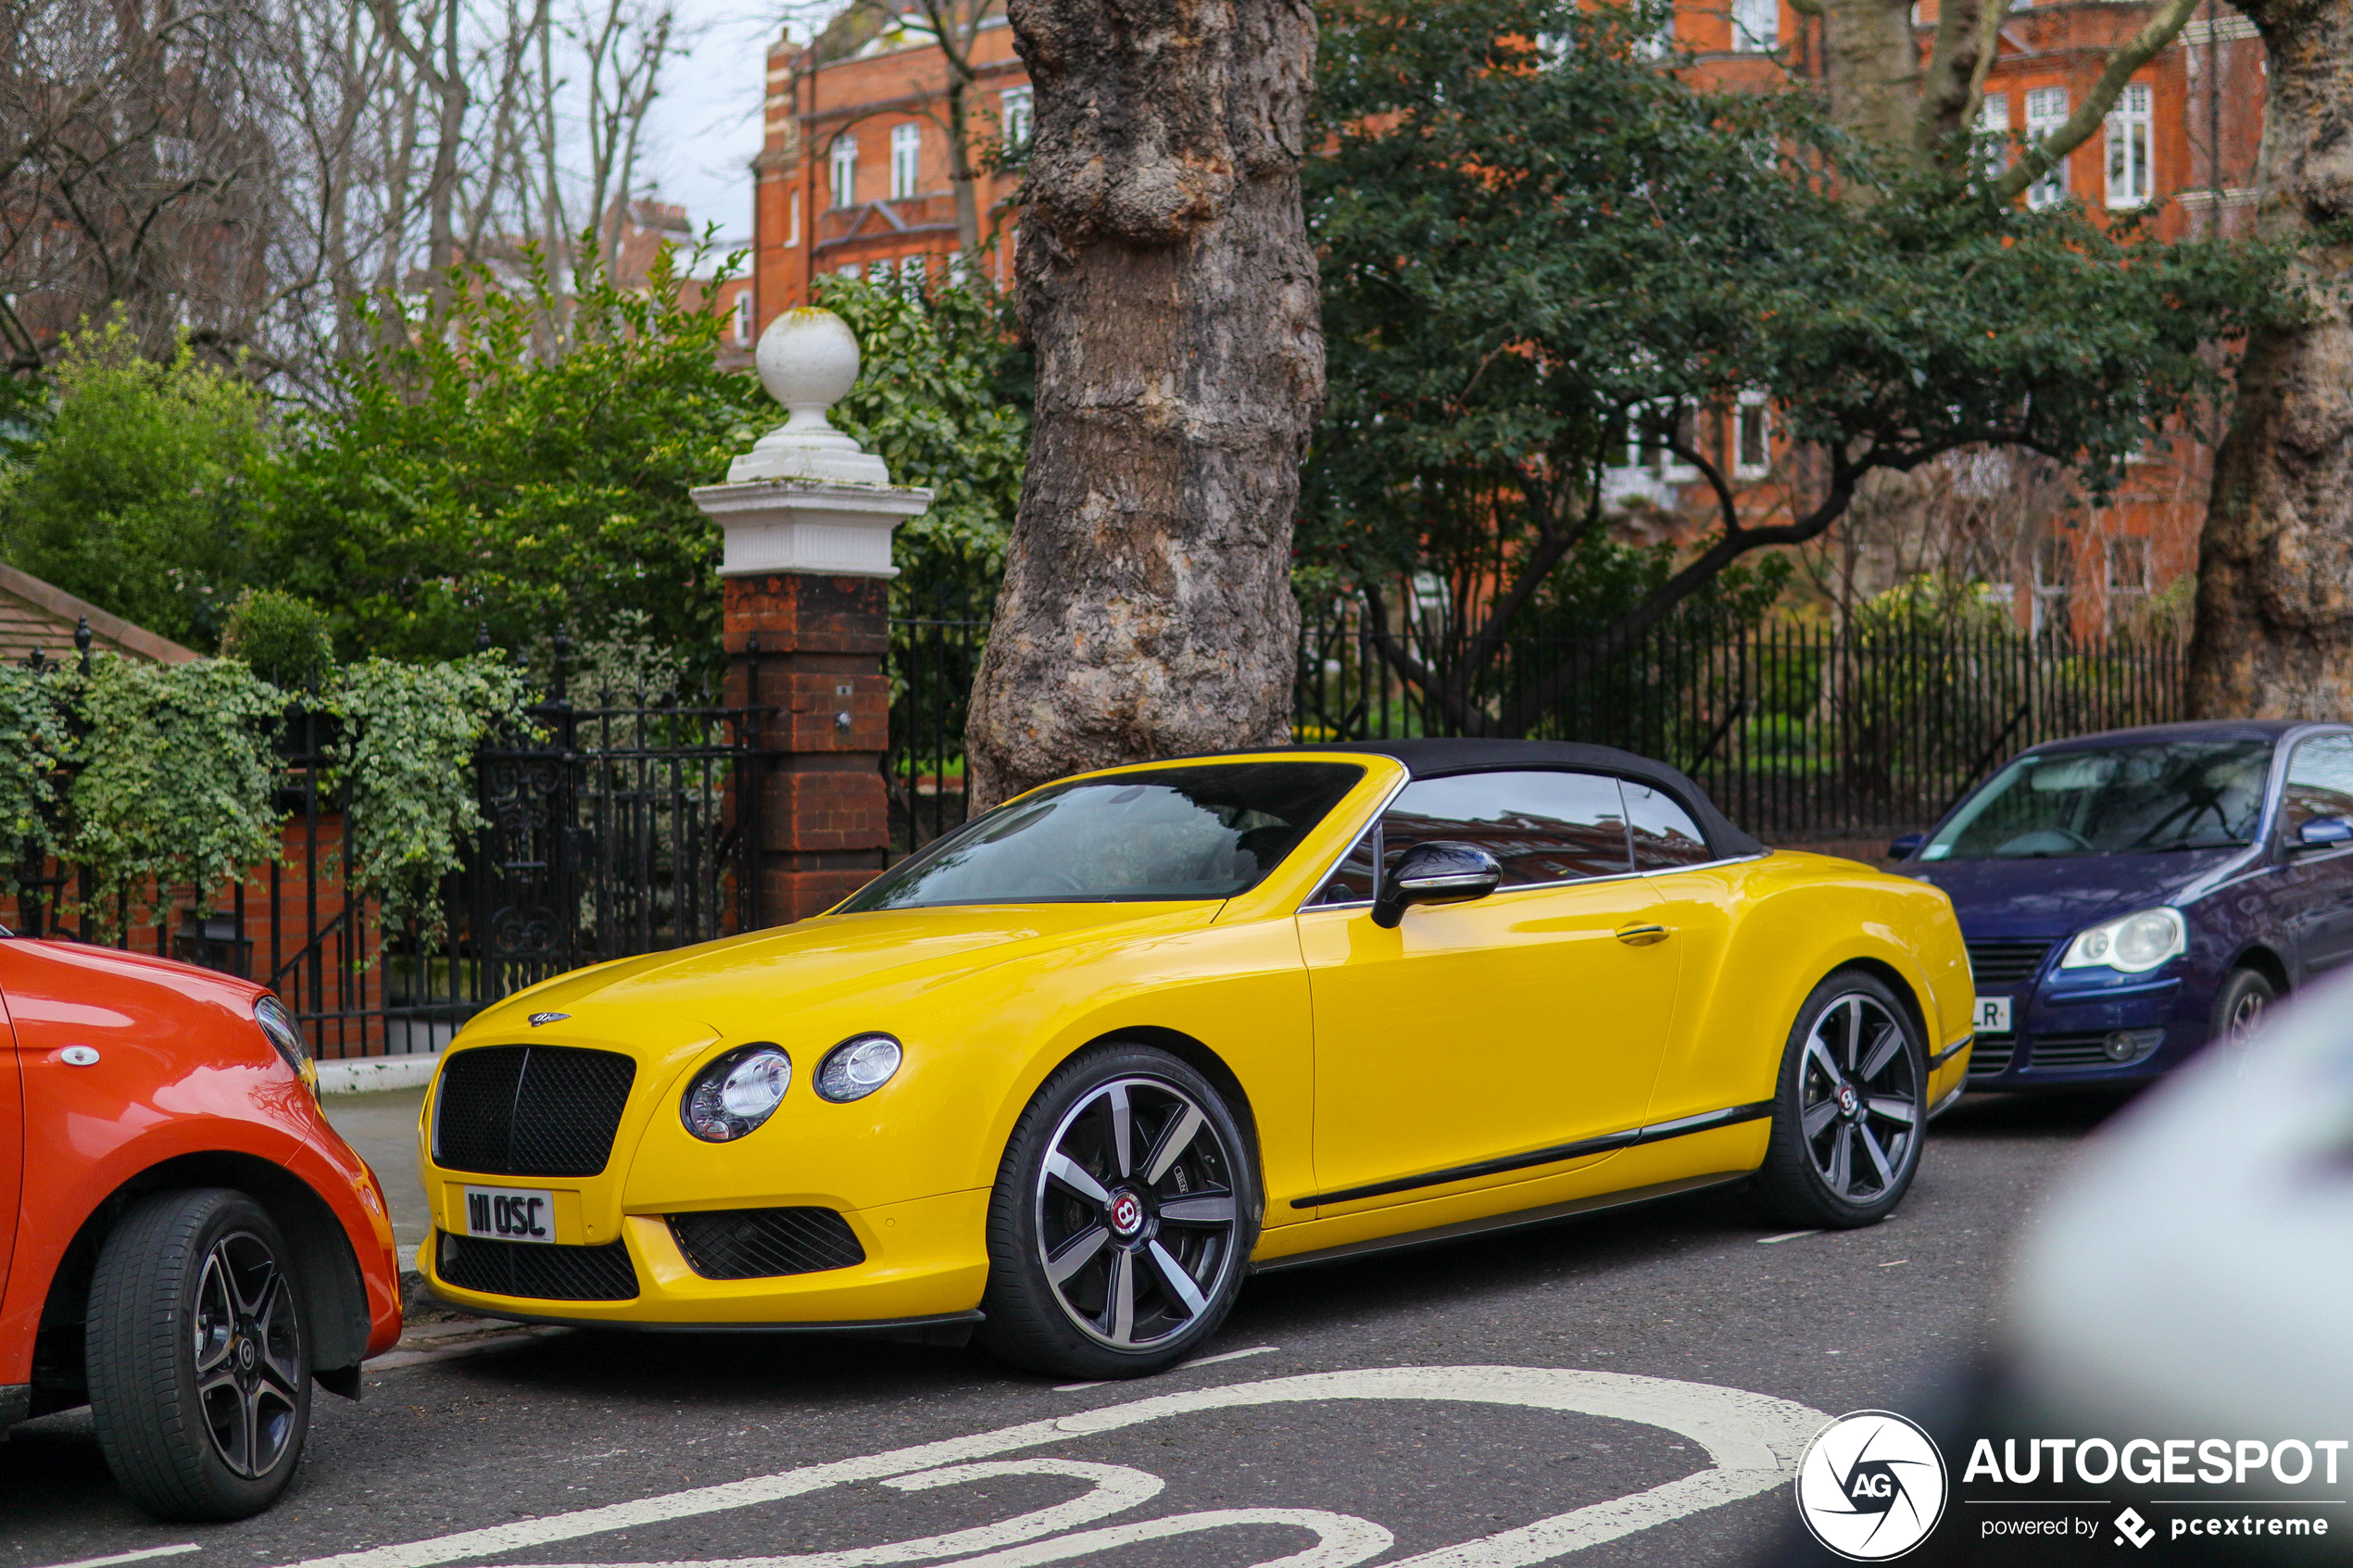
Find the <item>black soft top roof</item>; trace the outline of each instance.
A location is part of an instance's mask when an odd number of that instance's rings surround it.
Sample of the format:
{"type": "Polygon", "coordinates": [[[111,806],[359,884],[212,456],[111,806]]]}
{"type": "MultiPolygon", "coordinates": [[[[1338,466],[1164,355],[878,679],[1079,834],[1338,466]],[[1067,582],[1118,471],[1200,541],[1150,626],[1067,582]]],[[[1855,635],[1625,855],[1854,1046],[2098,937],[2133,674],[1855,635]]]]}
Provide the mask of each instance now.
{"type": "Polygon", "coordinates": [[[1303,752],[1333,752],[1382,755],[1400,760],[1416,779],[1499,771],[1542,770],[1577,771],[1615,775],[1659,788],[1684,804],[1705,834],[1711,850],[1723,859],[1764,852],[1767,847],[1728,821],[1695,783],[1672,766],[1613,747],[1579,743],[1477,738],[1422,738],[1350,743],[1313,743],[1292,748],[1303,752]]]}

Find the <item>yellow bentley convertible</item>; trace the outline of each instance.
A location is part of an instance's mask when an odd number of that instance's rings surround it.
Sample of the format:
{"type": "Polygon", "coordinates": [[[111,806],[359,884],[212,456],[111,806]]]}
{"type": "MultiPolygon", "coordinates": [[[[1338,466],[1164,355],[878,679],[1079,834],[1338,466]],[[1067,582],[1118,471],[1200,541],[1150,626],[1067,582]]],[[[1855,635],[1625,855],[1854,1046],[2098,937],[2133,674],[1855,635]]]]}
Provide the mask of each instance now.
{"type": "Polygon", "coordinates": [[[420,1261],[443,1299],[486,1316],[610,1325],[834,1329],[984,1344],[1016,1365],[1088,1378],[1144,1374],[1185,1356],[1218,1327],[1247,1273],[1436,1240],[1744,1180],[1793,1227],[1859,1226],[1889,1213],[1914,1176],[1928,1120],[1960,1091],[1970,1037],[1971,972],[1947,897],[1933,886],[1811,854],[1769,851],[1730,825],[1680,772],[1621,751],[1567,744],[1425,740],[1196,758],[1083,775],[1041,788],[971,821],[824,915],[782,928],[574,972],[483,1012],[447,1047],[421,1122],[421,1170],[437,1227],[420,1261]]]}

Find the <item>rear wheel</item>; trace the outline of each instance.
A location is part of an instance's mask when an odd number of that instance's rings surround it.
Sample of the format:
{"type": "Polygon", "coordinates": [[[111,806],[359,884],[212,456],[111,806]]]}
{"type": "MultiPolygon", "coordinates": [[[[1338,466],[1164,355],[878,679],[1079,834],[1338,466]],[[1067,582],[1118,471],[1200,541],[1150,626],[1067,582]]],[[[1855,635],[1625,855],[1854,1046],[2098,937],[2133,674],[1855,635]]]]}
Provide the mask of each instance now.
{"type": "Polygon", "coordinates": [[[300,1457],[309,1413],[310,1368],[286,1243],[268,1214],[248,1197],[226,1188],[154,1194],[131,1209],[103,1246],[93,1278],[86,1331],[86,1356],[94,1426],[117,1483],[152,1512],[170,1520],[241,1519],[268,1507],[288,1485],[300,1457]]]}
{"type": "Polygon", "coordinates": [[[1779,1083],[1768,1153],[1757,1179],[1757,1192],[1774,1219],[1812,1228],[1848,1228],[1877,1223],[1899,1203],[1917,1168],[1927,1110],[1925,1053],[1907,1010],[1888,985],[1874,975],[1850,971],[1831,974],[1810,994],[1790,1033],[1779,1083]]]}
{"type": "Polygon", "coordinates": [[[1000,1166],[989,1216],[990,1274],[980,1338],[1000,1358],[1028,1370],[1109,1379],[1148,1374],[1184,1359],[1214,1334],[1233,1304],[1257,1230],[1260,1200],[1239,1123],[1214,1086],[1183,1060],[1151,1047],[1115,1045],[1084,1053],[1049,1079],[1018,1123],[1000,1166]]]}

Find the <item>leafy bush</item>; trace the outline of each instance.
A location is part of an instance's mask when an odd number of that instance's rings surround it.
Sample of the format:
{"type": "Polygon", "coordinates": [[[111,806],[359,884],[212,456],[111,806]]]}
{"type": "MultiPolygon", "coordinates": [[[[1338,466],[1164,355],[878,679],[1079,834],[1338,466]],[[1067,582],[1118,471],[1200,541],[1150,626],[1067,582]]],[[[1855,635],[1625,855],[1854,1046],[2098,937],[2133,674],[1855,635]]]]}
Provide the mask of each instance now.
{"type": "Polygon", "coordinates": [[[347,809],[345,872],[348,893],[378,897],[387,928],[420,925],[429,940],[439,940],[447,917],[440,899],[442,880],[461,868],[464,843],[487,824],[478,806],[473,755],[484,737],[503,728],[522,727],[527,695],[522,673],[495,651],[441,664],[411,665],[373,659],[347,668],[327,695],[327,706],[343,722],[343,736],[331,761],[331,785],[342,788],[347,809]]]}
{"type": "Polygon", "coordinates": [[[730,458],[774,419],[774,408],[750,377],[717,369],[716,290],[698,307],[681,303],[682,272],[664,250],[641,294],[618,287],[586,257],[565,297],[536,264],[522,294],[503,293],[481,269],[457,274],[447,303],[408,320],[375,322],[376,347],[341,369],[340,408],[306,417],[273,482],[263,534],[268,578],[324,608],[340,650],[413,660],[456,658],[473,650],[482,625],[502,647],[544,646],[559,624],[594,633],[625,608],[643,608],[657,640],[719,659],[719,529],[690,502],[689,488],[723,479],[730,458]]]}
{"type": "Polygon", "coordinates": [[[87,676],[62,675],[84,733],[68,754],[80,766],[69,791],[70,830],[66,850],[87,874],[93,903],[82,911],[84,922],[107,936],[119,930],[120,906],[150,881],[160,887],[193,883],[202,913],[215,886],[279,857],[281,842],[274,797],[282,769],[274,743],[284,705],[283,695],[235,660],[206,659],[181,665],[152,664],[101,653],[87,676]]]}
{"type": "Polygon", "coordinates": [[[308,602],[280,590],[247,588],[233,604],[220,637],[221,655],[240,660],[269,683],[289,691],[315,690],[325,681],[334,665],[333,648],[326,616],[308,602]]]}
{"type": "Polygon", "coordinates": [[[202,650],[213,646],[231,596],[249,572],[248,511],[270,451],[270,421],[259,395],[243,380],[197,359],[184,345],[168,364],[144,360],[119,318],[69,337],[57,374],[57,403],[43,430],[22,443],[20,463],[0,471],[0,551],[13,564],[168,637],[202,650]]]}

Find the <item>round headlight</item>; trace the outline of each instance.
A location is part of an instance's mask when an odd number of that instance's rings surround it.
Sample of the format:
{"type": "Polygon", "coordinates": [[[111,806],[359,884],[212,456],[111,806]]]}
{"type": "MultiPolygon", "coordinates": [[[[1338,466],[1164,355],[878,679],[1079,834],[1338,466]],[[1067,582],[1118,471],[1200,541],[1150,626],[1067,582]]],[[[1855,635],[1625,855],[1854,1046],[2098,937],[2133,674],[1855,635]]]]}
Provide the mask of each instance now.
{"type": "Polygon", "coordinates": [[[2180,916],[2171,909],[2147,910],[2120,921],[2114,935],[2112,954],[2108,961],[2115,967],[2129,971],[2145,970],[2179,952],[2180,916]]]}
{"type": "Polygon", "coordinates": [[[681,1101],[681,1117],[689,1133],[706,1141],[724,1142],[743,1137],[763,1124],[781,1104],[791,1077],[791,1060],[780,1046],[758,1043],[731,1051],[711,1061],[694,1077],[681,1101]]]}
{"type": "Polygon", "coordinates": [[[815,1091],[825,1100],[842,1104],[863,1098],[887,1083],[900,1068],[904,1055],[899,1041],[884,1034],[855,1036],[834,1048],[822,1062],[815,1080],[815,1091]]]}

